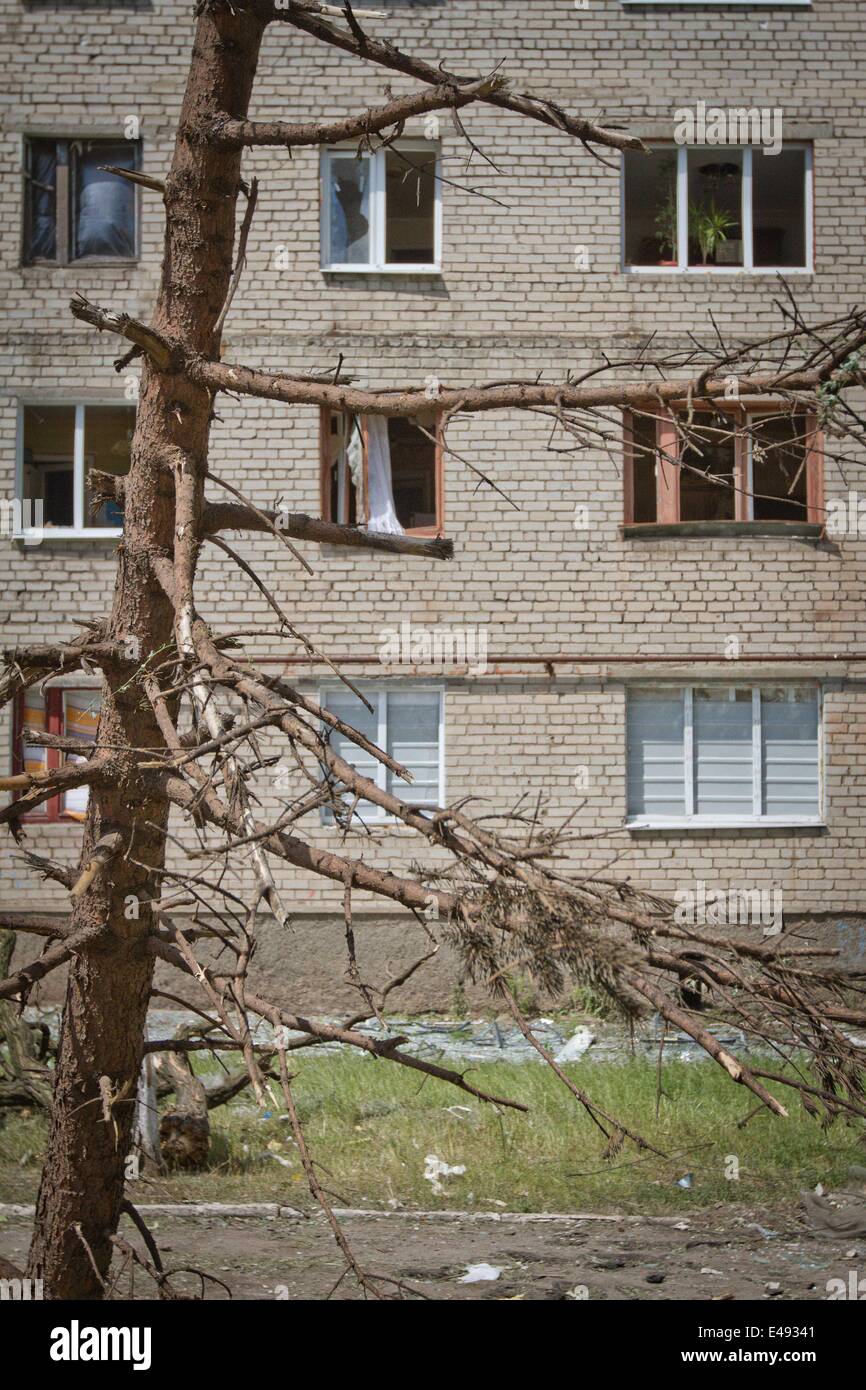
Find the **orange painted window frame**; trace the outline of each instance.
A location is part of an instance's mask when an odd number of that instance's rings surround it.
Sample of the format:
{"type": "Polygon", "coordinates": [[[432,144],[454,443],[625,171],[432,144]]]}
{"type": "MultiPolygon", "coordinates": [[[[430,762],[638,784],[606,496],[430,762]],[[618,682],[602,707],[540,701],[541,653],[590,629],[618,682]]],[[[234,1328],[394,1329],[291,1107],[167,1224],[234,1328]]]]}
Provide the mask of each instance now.
{"type": "MultiPolygon", "coordinates": [[[[64,811],[62,793],[48,799],[35,809],[22,815],[21,819],[24,823],[35,821],[42,823],[77,823],[79,818],[64,811]]],[[[63,736],[65,732],[64,688],[48,688],[43,691],[46,709],[47,733],[63,736]]],[[[24,691],[18,693],[14,701],[12,770],[14,775],[24,771],[24,691]]],[[[64,765],[65,755],[61,750],[54,748],[46,748],[46,769],[55,770],[64,765]]]]}
{"type": "MultiPolygon", "coordinates": [[[[324,405],[320,410],[319,444],[320,482],[320,513],[323,520],[332,521],[330,502],[329,449],[331,416],[339,413],[324,405]]],[[[436,437],[435,456],[435,490],[436,524],[432,526],[408,528],[406,534],[419,536],[436,537],[444,535],[444,452],[440,426],[437,419],[435,430],[436,437]]],[[[365,504],[368,493],[367,480],[367,428],[366,417],[360,416],[361,429],[365,504]]],[[[366,524],[366,514],[363,521],[358,521],[359,526],[366,524]]]]}
{"type": "MultiPolygon", "coordinates": [[[[633,410],[623,411],[623,476],[624,500],[623,523],[627,526],[650,524],[680,524],[680,471],[674,459],[679,457],[679,446],[673,415],[687,408],[687,402],[674,402],[667,411],[656,401],[648,401],[640,405],[641,414],[656,416],[657,445],[669,457],[659,457],[656,479],[656,523],[635,523],[634,518],[634,477],[633,410]]],[[[747,437],[743,430],[748,416],[778,413],[779,403],[758,400],[740,402],[724,412],[732,416],[738,428],[735,443],[735,521],[760,527],[761,522],[748,517],[748,458],[747,437]]],[[[804,522],[823,526],[825,518],[824,485],[824,444],[815,413],[806,411],[806,435],[805,454],[807,507],[804,522]]],[[[780,524],[797,525],[794,521],[780,524]]],[[[695,407],[706,411],[710,407],[695,407]]]]}

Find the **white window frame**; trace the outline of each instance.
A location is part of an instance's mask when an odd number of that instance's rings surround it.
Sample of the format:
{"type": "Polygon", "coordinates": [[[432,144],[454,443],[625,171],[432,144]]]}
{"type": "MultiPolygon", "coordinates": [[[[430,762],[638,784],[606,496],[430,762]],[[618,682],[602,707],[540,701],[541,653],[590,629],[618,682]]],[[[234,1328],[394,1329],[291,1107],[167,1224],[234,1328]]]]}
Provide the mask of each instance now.
{"type": "Polygon", "coordinates": [[[621,247],[620,251],[621,269],[625,274],[680,275],[776,275],[781,272],[787,275],[810,275],[814,273],[813,158],[813,146],[804,140],[784,143],[783,150],[805,150],[804,174],[805,266],[754,266],[752,186],[753,146],[723,146],[649,144],[650,149],[677,153],[677,266],[633,265],[626,262],[626,215],[625,162],[621,163],[620,194],[621,247]],[[743,265],[688,265],[688,151],[697,148],[737,150],[743,157],[741,193],[741,223],[743,235],[743,265]]]}
{"type": "MultiPolygon", "coordinates": [[[[683,766],[685,814],[681,816],[627,815],[624,823],[628,829],[714,829],[759,827],[772,828],[825,826],[824,784],[825,752],[824,747],[823,684],[814,683],[817,705],[818,812],[812,816],[781,817],[777,815],[769,816],[761,813],[763,782],[761,730],[761,688],[774,685],[811,685],[811,682],[773,682],[771,677],[761,682],[745,681],[735,683],[714,681],[700,682],[696,685],[671,684],[669,690],[682,693],[684,708],[683,733],[683,766]],[[721,686],[733,692],[737,688],[749,687],[752,694],[752,813],[727,816],[719,814],[697,814],[694,810],[695,780],[693,702],[694,690],[707,685],[721,686]]],[[[653,688],[664,688],[663,682],[652,682],[653,688]]],[[[636,684],[631,688],[636,691],[647,687],[636,684]]],[[[626,732],[626,760],[630,756],[626,732]]]]}
{"type": "MultiPolygon", "coordinates": [[[[445,689],[443,685],[417,682],[392,682],[372,686],[357,681],[358,687],[375,708],[377,724],[376,744],[383,751],[387,751],[387,694],[392,693],[421,693],[438,695],[438,786],[437,805],[446,805],[445,765],[445,689]]],[[[405,825],[400,818],[387,813],[384,808],[376,806],[373,812],[364,812],[363,823],[367,825],[405,825]]],[[[375,784],[381,791],[387,791],[388,768],[377,759],[375,771],[375,784]]],[[[326,708],[328,697],[338,690],[345,690],[345,687],[329,684],[318,691],[318,700],[321,707],[326,708]]],[[[332,828],[342,829],[324,806],[321,812],[321,824],[332,828]]],[[[411,785],[399,781],[391,793],[399,796],[399,787],[411,785]]],[[[429,808],[417,807],[419,814],[429,814],[429,808]]],[[[323,723],[322,730],[327,732],[331,727],[323,723]]]]}
{"type": "Polygon", "coordinates": [[[410,153],[416,152],[427,153],[434,159],[434,262],[414,263],[386,263],[386,149],[362,155],[362,159],[371,161],[370,194],[370,261],[363,263],[346,263],[332,262],[328,259],[330,250],[331,158],[356,152],[357,146],[338,146],[323,150],[321,158],[320,216],[321,232],[320,260],[321,270],[331,273],[352,274],[440,275],[442,250],[442,204],[441,151],[435,141],[409,140],[398,141],[393,148],[410,153]]]}
{"type": "MultiPolygon", "coordinates": [[[[85,539],[119,539],[123,533],[122,527],[94,527],[85,524],[85,483],[88,463],[92,463],[93,455],[84,455],[85,411],[89,408],[132,406],[131,402],[115,397],[83,402],[64,400],[27,399],[19,402],[18,411],[15,483],[15,497],[24,500],[24,429],[26,408],[75,407],[73,459],[73,505],[74,523],[72,527],[45,526],[41,527],[22,527],[14,533],[14,539],[27,541],[85,539]]],[[[69,455],[40,455],[47,462],[66,459],[69,455]]]]}

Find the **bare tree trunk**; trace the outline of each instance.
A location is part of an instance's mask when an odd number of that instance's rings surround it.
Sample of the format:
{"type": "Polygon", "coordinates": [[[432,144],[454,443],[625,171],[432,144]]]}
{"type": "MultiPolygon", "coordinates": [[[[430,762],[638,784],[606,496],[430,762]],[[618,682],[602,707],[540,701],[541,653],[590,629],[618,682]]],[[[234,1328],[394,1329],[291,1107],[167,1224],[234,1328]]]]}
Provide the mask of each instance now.
{"type": "MultiPolygon", "coordinates": [[[[154,957],[146,947],[155,882],[147,870],[164,864],[166,803],[150,797],[135,769],[132,747],[165,746],[155,718],[127,664],[105,672],[99,742],[122,748],[110,776],[91,788],[81,864],[86,865],[95,842],[108,833],[121,833],[123,849],[72,905],[72,930],[88,925],[103,932],[71,962],[61,1033],[51,1132],[40,1187],[28,1269],[43,1280],[50,1299],[101,1299],[124,1190],[124,1165],[130,1142],[154,957]]],[[[220,111],[245,118],[263,30],[258,19],[219,6],[200,15],[171,170],[166,185],[166,248],[154,327],[200,354],[214,353],[214,328],[230,283],[241,151],[215,148],[200,136],[220,111]]],[[[124,527],[108,640],[138,639],[140,660],[167,651],[173,639],[173,607],[155,576],[154,560],[172,556],[176,542],[172,490],[159,486],[161,472],[173,472],[176,485],[203,492],[212,401],[207,390],[145,361],[127,488],[124,527]]],[[[184,536],[177,543],[197,547],[197,537],[184,536]]]]}

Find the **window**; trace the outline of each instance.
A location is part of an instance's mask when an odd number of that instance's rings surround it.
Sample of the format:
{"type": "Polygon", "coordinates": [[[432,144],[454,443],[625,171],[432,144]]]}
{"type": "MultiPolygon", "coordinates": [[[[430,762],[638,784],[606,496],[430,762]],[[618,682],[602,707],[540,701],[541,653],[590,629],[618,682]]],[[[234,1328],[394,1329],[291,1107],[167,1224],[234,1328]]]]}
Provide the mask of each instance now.
{"type": "Polygon", "coordinates": [[[636,827],[819,824],[821,816],[819,731],[820,703],[818,688],[807,686],[707,686],[631,689],[627,697],[628,823],[636,827]]]}
{"type": "Polygon", "coordinates": [[[811,147],[791,144],[771,155],[759,147],[744,147],[671,145],[656,147],[651,157],[632,150],[623,154],[623,265],[628,271],[653,270],[727,273],[737,271],[812,270],[811,147]]]}
{"type": "MultiPolygon", "coordinates": [[[[343,687],[322,692],[321,705],[350,725],[412,773],[415,781],[407,783],[346,737],[332,730],[329,738],[333,750],[361,774],[412,807],[431,808],[444,803],[444,696],[442,690],[427,687],[363,689],[373,708],[373,713],[349,690],[343,687]]],[[[383,809],[371,802],[361,801],[355,806],[354,817],[362,825],[390,820],[383,809]]],[[[324,823],[333,823],[333,813],[326,809],[323,813],[324,823]]],[[[354,797],[345,797],[347,807],[351,807],[354,797]]]]}
{"type": "MultiPolygon", "coordinates": [[[[21,693],[16,704],[13,767],[16,772],[36,773],[62,766],[66,761],[81,762],[81,757],[27,741],[35,731],[95,742],[101,702],[100,690],[96,688],[43,686],[33,686],[21,693]]],[[[83,785],[51,798],[24,816],[25,820],[55,821],[82,820],[87,810],[88,788],[83,785]]]]}
{"type": "Polygon", "coordinates": [[[326,270],[419,273],[438,273],[441,256],[441,186],[439,178],[439,157],[435,145],[419,142],[405,142],[360,158],[352,148],[325,151],[322,166],[322,265],[326,270]]]}
{"type": "Polygon", "coordinates": [[[730,411],[696,410],[689,428],[685,410],[663,413],[653,402],[644,409],[625,413],[625,526],[697,523],[747,523],[777,532],[793,525],[823,526],[823,460],[814,415],[765,406],[761,409],[732,405],[730,411]]]}
{"type": "Polygon", "coordinates": [[[322,483],[322,518],[381,532],[440,535],[443,524],[442,448],[435,416],[418,420],[350,415],[325,409],[321,418],[322,483]]]}
{"type": "Polygon", "coordinates": [[[104,171],[100,166],[112,166],[132,170],[139,169],[140,145],[138,141],[27,138],[24,149],[24,264],[47,262],[63,265],[73,261],[130,260],[138,257],[136,188],[127,180],[104,171]]]}
{"type": "Polygon", "coordinates": [[[120,475],[128,473],[135,420],[135,406],[103,405],[56,405],[28,404],[21,407],[20,438],[20,463],[17,490],[25,532],[58,538],[120,536],[123,519],[118,505],[113,500],[96,505],[90,491],[89,478],[92,469],[120,475]]]}

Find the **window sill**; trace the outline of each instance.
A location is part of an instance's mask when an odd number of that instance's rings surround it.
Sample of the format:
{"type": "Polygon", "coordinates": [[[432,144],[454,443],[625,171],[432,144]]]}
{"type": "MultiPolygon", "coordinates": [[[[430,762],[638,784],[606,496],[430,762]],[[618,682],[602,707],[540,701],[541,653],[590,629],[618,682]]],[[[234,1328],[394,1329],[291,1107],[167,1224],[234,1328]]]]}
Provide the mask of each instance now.
{"type": "Polygon", "coordinates": [[[348,274],[374,276],[379,275],[430,276],[442,276],[441,266],[430,264],[409,264],[375,265],[364,264],[360,265],[326,265],[319,267],[324,275],[344,275],[348,274]]]}
{"type": "Polygon", "coordinates": [[[664,277],[717,276],[776,277],[781,274],[785,276],[810,276],[815,274],[814,267],[753,267],[731,266],[691,266],[687,267],[654,265],[639,266],[623,265],[621,269],[624,275],[656,275],[664,277]]]}
{"type": "Polygon", "coordinates": [[[58,527],[38,530],[29,530],[15,533],[12,539],[29,547],[52,541],[73,541],[116,540],[122,538],[123,532],[122,528],[86,528],[82,530],[58,527]]]}
{"type": "Polygon", "coordinates": [[[826,821],[820,816],[791,818],[746,816],[732,817],[695,815],[690,817],[635,817],[625,819],[624,826],[629,832],[673,830],[687,831],[726,830],[749,829],[753,830],[774,829],[827,829],[826,821]]]}
{"type": "Polygon", "coordinates": [[[140,264],[140,258],[114,257],[83,257],[67,262],[62,262],[45,260],[23,261],[19,264],[22,270],[68,270],[83,266],[95,268],[102,267],[115,267],[119,269],[135,267],[140,264]]]}
{"type": "Polygon", "coordinates": [[[734,521],[705,520],[699,521],[660,523],[656,522],[622,524],[619,529],[621,538],[629,540],[651,540],[671,538],[737,538],[750,539],[771,538],[820,539],[824,529],[820,523],[776,520],[756,521],[734,521]]]}

